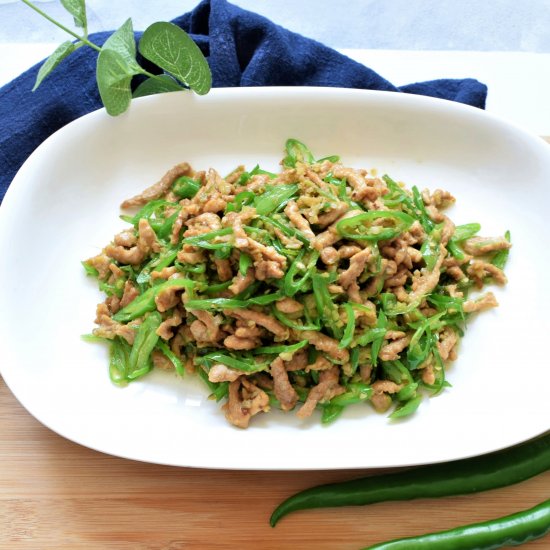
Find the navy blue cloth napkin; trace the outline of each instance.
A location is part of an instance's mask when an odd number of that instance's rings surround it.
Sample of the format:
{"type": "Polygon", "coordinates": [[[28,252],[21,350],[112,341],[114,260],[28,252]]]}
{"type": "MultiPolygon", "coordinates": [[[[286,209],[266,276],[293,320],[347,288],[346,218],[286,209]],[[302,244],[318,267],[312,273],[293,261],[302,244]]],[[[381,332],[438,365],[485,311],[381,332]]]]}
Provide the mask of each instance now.
{"type": "MultiPolygon", "coordinates": [[[[190,34],[208,58],[215,87],[260,86],[324,86],[381,90],[426,95],[460,102],[484,109],[487,90],[485,85],[473,79],[444,79],[417,83],[396,87],[372,70],[315,41],[289,31],[256,14],[237,7],[224,0],[204,0],[192,11],[173,21],[190,34]]],[[[35,93],[31,92],[39,66],[33,67],[0,89],[0,201],[18,169],[37,146],[54,132],[71,121],[102,106],[95,82],[95,66],[97,53],[88,48],[81,48],[60,64],[35,93]]],[[[91,41],[102,44],[110,33],[98,33],[91,36],[91,41]]]]}

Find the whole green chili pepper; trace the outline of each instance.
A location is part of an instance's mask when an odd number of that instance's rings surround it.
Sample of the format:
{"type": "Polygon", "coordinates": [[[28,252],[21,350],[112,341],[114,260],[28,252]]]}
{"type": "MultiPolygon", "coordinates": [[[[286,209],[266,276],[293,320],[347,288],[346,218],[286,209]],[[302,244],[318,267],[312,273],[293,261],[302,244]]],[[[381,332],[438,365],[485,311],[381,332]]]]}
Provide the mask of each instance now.
{"type": "Polygon", "coordinates": [[[550,469],[550,433],[546,435],[514,447],[478,457],[438,464],[423,466],[403,471],[314,487],[293,495],[278,506],[271,516],[270,522],[273,527],[284,516],[294,511],[312,508],[365,505],[385,501],[406,500],[420,498],[431,498],[473,493],[497,488],[520,482],[550,469]]]}
{"type": "Polygon", "coordinates": [[[550,498],[532,508],[503,517],[479,523],[467,525],[444,531],[389,541],[370,546],[364,550],[474,550],[487,550],[499,548],[503,546],[516,546],[538,538],[542,537],[550,531],[550,498]]]}

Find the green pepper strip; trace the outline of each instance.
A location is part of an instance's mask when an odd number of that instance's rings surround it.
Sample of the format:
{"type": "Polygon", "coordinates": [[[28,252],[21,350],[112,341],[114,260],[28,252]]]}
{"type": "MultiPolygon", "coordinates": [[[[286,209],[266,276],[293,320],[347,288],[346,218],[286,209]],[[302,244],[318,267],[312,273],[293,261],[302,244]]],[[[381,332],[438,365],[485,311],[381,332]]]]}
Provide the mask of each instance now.
{"type": "Polygon", "coordinates": [[[185,370],[181,361],[172,351],[166,343],[160,339],[158,340],[157,346],[160,350],[173,364],[176,371],[182,378],[185,374],[185,370]]]}
{"type": "Polygon", "coordinates": [[[272,310],[273,315],[283,324],[295,330],[310,330],[319,331],[321,327],[320,326],[320,321],[315,324],[308,321],[306,313],[306,323],[300,324],[290,319],[284,314],[275,307],[273,307],[272,310]]]}
{"type": "Polygon", "coordinates": [[[272,354],[293,353],[304,347],[308,344],[308,340],[304,340],[292,345],[285,345],[271,346],[259,347],[251,351],[254,355],[261,354],[272,354]]]}
{"type": "Polygon", "coordinates": [[[245,361],[219,352],[213,352],[201,357],[196,360],[199,363],[204,360],[221,363],[229,367],[248,373],[258,372],[266,369],[267,365],[265,362],[259,363],[245,361]]]}
{"type": "Polygon", "coordinates": [[[339,221],[336,225],[336,230],[342,237],[347,239],[373,241],[388,240],[393,238],[408,230],[414,222],[414,218],[402,212],[388,211],[370,211],[339,221]],[[386,219],[393,222],[393,227],[389,227],[372,225],[373,222],[380,219],[386,219]]]}
{"type": "Polygon", "coordinates": [[[138,328],[128,361],[129,365],[127,376],[127,380],[133,380],[142,376],[151,370],[151,363],[150,359],[151,353],[157,344],[159,337],[156,331],[159,327],[162,321],[162,316],[156,311],[150,313],[144,321],[138,328]]]}
{"type": "Polygon", "coordinates": [[[329,292],[327,287],[329,283],[326,277],[314,270],[311,275],[315,301],[318,312],[319,318],[324,320],[326,327],[330,329],[333,337],[339,340],[343,337],[342,327],[337,324],[340,321],[338,311],[329,292]]]}
{"type": "Polygon", "coordinates": [[[550,433],[529,442],[502,451],[468,459],[430,465],[399,472],[314,487],[292,496],[279,505],[273,513],[270,522],[273,527],[284,516],[294,511],[313,508],[371,504],[378,502],[440,497],[473,493],[506,486],[523,481],[550,469],[550,433]]]}
{"type": "Polygon", "coordinates": [[[225,213],[232,212],[240,212],[243,206],[248,205],[252,203],[256,196],[252,191],[244,191],[234,196],[234,201],[227,204],[225,211],[225,213]]]}
{"type": "Polygon", "coordinates": [[[288,226],[284,224],[278,220],[271,218],[267,216],[257,216],[260,220],[277,228],[284,234],[289,237],[294,237],[301,241],[304,244],[310,246],[310,240],[303,233],[296,229],[288,226]]]}
{"type": "Polygon", "coordinates": [[[200,182],[186,176],[181,176],[175,180],[172,186],[172,191],[180,198],[185,198],[189,199],[194,197],[197,193],[201,186],[200,182]]]}
{"type": "Polygon", "coordinates": [[[217,237],[222,236],[228,235],[233,233],[233,229],[230,227],[224,228],[218,230],[203,234],[185,238],[182,240],[182,244],[187,244],[213,250],[225,248],[231,246],[228,242],[218,243],[211,243],[210,241],[217,237]]]}
{"type": "Polygon", "coordinates": [[[419,216],[419,220],[422,226],[427,233],[431,232],[435,225],[427,213],[425,205],[421,195],[417,187],[413,186],[412,188],[413,202],[418,212],[419,216]]]}
{"type": "Polygon", "coordinates": [[[109,353],[109,375],[111,380],[114,384],[122,386],[128,382],[129,358],[131,347],[125,340],[119,337],[116,337],[111,341],[109,353]]]}
{"type": "Polygon", "coordinates": [[[404,403],[398,406],[389,416],[390,420],[402,418],[409,416],[415,412],[419,406],[422,400],[422,395],[417,395],[404,402],[404,403]]]}
{"type": "Polygon", "coordinates": [[[162,199],[158,199],[149,202],[145,205],[133,216],[121,215],[120,218],[125,221],[137,227],[139,220],[143,218],[148,219],[160,208],[166,206],[177,206],[177,203],[173,203],[162,199]]]}
{"type": "Polygon", "coordinates": [[[347,348],[351,343],[354,335],[355,329],[355,316],[353,308],[353,304],[347,302],[343,304],[346,313],[347,321],[343,336],[340,342],[338,347],[341,349],[347,348]]]}
{"type": "Polygon", "coordinates": [[[211,382],[208,377],[208,373],[202,368],[200,366],[197,370],[199,377],[207,386],[211,392],[211,397],[213,397],[217,402],[227,396],[228,392],[229,382],[218,382],[220,383],[211,382]]]}
{"type": "Polygon", "coordinates": [[[156,307],[155,298],[160,292],[170,287],[194,289],[199,283],[185,278],[180,278],[176,279],[170,279],[163,283],[150,288],[141,295],[136,298],[125,307],[111,317],[118,322],[127,322],[141,316],[147,312],[153,311],[156,307]]]}
{"type": "Polygon", "coordinates": [[[151,271],[159,271],[165,267],[169,266],[177,258],[178,248],[169,248],[158,254],[160,255],[147,263],[136,277],[136,282],[139,284],[144,284],[150,280],[151,271]]]}
{"type": "Polygon", "coordinates": [[[302,277],[296,280],[295,277],[297,273],[301,268],[302,261],[304,257],[305,251],[302,250],[290,266],[283,280],[283,287],[285,295],[291,297],[303,288],[315,269],[315,266],[319,256],[319,251],[314,251],[312,252],[308,262],[305,266],[302,277]]]}
{"type": "Polygon", "coordinates": [[[187,310],[216,310],[233,309],[246,308],[252,305],[266,305],[283,298],[283,294],[277,291],[276,293],[268,294],[244,300],[240,300],[231,298],[223,298],[203,299],[189,300],[184,305],[187,310]]]}
{"type": "Polygon", "coordinates": [[[337,396],[330,400],[330,403],[334,405],[338,405],[343,407],[360,402],[369,400],[374,393],[370,385],[359,382],[346,385],[346,392],[337,396]]]}
{"type": "MultiPolygon", "coordinates": [[[[496,252],[494,256],[491,261],[491,264],[498,268],[502,270],[505,266],[509,255],[510,249],[504,249],[496,252]]],[[[505,236],[504,234],[505,238],[509,243],[511,239],[510,231],[506,231],[505,236]]]]}
{"type": "Polygon", "coordinates": [[[313,154],[307,146],[298,140],[290,138],[286,142],[285,147],[287,155],[282,162],[283,165],[288,168],[295,168],[297,162],[301,162],[309,164],[313,164],[315,161],[313,154]]]}
{"type": "Polygon", "coordinates": [[[453,257],[462,260],[465,256],[459,245],[460,242],[472,237],[480,231],[481,227],[479,223],[470,223],[456,226],[453,236],[448,241],[447,248],[453,257]]]}
{"type": "Polygon", "coordinates": [[[330,402],[321,406],[322,408],[322,415],[321,420],[322,424],[328,424],[333,422],[341,415],[345,408],[344,406],[337,405],[330,402]]]}
{"type": "Polygon", "coordinates": [[[448,530],[384,542],[370,546],[363,550],[440,550],[446,548],[472,548],[480,549],[499,548],[503,546],[517,546],[532,540],[538,539],[550,532],[550,499],[549,499],[531,508],[506,516],[482,522],[463,526],[448,530]]]}
{"type": "Polygon", "coordinates": [[[227,281],[225,282],[211,285],[206,288],[205,288],[204,292],[208,294],[214,294],[220,292],[221,292],[227,289],[228,289],[230,285],[231,287],[232,281],[227,281]]]}
{"type": "Polygon", "coordinates": [[[248,270],[248,268],[253,264],[252,259],[248,254],[241,252],[240,256],[239,257],[239,273],[244,276],[245,276],[248,270]]]}
{"type": "Polygon", "coordinates": [[[284,185],[269,185],[265,187],[265,191],[260,195],[256,196],[253,204],[258,215],[267,215],[274,211],[279,207],[280,203],[288,200],[298,192],[298,184],[286,184],[284,185]]]}
{"type": "Polygon", "coordinates": [[[87,261],[82,261],[81,263],[84,268],[85,271],[87,276],[98,277],[99,273],[97,269],[90,265],[85,262],[87,261]]]}

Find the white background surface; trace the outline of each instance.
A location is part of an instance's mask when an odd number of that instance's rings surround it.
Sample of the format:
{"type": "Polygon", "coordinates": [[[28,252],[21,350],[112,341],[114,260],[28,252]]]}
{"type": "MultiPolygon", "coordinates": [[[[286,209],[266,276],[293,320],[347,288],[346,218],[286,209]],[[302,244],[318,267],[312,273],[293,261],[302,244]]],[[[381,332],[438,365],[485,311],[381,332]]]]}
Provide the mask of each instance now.
{"type": "MultiPolygon", "coordinates": [[[[396,85],[444,77],[456,78],[473,77],[489,85],[487,110],[503,116],[537,134],[550,135],[550,36],[547,30],[550,23],[550,0],[489,0],[485,2],[442,0],[349,0],[345,9],[337,9],[331,0],[273,1],[237,0],[233,3],[267,16],[277,23],[336,48],[372,68],[396,85]]],[[[19,1],[0,0],[0,85],[7,82],[35,63],[47,56],[67,36],[19,1]]],[[[193,8],[199,2],[190,0],[169,0],[143,2],[135,0],[87,0],[91,31],[110,30],[118,26],[129,16],[133,16],[135,28],[142,29],[155,20],[169,20],[193,8]]],[[[71,19],[56,1],[37,2],[41,8],[71,26],[71,19]]]]}

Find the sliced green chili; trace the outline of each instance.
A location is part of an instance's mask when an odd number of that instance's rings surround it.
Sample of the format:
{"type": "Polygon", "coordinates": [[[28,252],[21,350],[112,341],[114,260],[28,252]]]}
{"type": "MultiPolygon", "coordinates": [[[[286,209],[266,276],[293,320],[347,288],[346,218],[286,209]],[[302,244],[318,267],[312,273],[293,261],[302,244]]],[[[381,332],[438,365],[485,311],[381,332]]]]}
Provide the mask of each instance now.
{"type": "Polygon", "coordinates": [[[390,211],[371,211],[362,213],[352,217],[341,220],[336,225],[336,230],[343,238],[355,240],[375,241],[388,240],[393,238],[408,230],[414,222],[414,218],[402,212],[390,211]],[[383,220],[393,223],[391,227],[373,224],[379,220],[383,220]]]}
{"type": "Polygon", "coordinates": [[[162,317],[159,312],[154,311],[149,314],[137,330],[128,361],[129,365],[126,379],[133,380],[142,376],[151,370],[151,353],[157,344],[159,337],[156,332],[162,321],[162,317]]]}
{"type": "Polygon", "coordinates": [[[152,287],[147,290],[114,315],[112,316],[113,320],[120,322],[128,322],[156,309],[155,298],[162,291],[172,287],[193,289],[199,284],[194,281],[184,278],[179,278],[175,279],[170,279],[161,284],[152,287]]]}
{"type": "Polygon", "coordinates": [[[244,300],[240,300],[236,298],[221,298],[203,299],[189,300],[184,305],[187,310],[214,310],[235,309],[246,308],[252,305],[267,305],[283,298],[282,292],[275,292],[277,293],[268,294],[244,300]]]}
{"type": "Polygon", "coordinates": [[[173,352],[165,342],[159,339],[157,343],[157,346],[162,353],[168,358],[173,365],[176,371],[182,378],[185,374],[185,370],[183,365],[181,361],[173,352]]]}
{"type": "Polygon", "coordinates": [[[205,359],[213,362],[220,363],[237,370],[249,373],[258,372],[267,369],[267,362],[257,363],[254,361],[247,361],[243,359],[239,359],[229,355],[219,352],[213,352],[196,359],[197,363],[205,359]]]}
{"type": "Polygon", "coordinates": [[[253,264],[252,259],[248,254],[244,253],[241,252],[240,256],[239,257],[239,272],[243,277],[247,274],[249,267],[253,264]]]}
{"type": "Polygon", "coordinates": [[[287,345],[281,345],[267,346],[255,348],[252,352],[254,355],[261,354],[291,354],[303,348],[308,344],[308,340],[303,340],[295,344],[287,345]]]}
{"type": "Polygon", "coordinates": [[[265,191],[260,195],[256,196],[253,204],[258,215],[267,215],[274,211],[279,207],[281,203],[288,200],[298,192],[298,184],[284,184],[282,185],[269,185],[265,187],[265,191]]]}
{"type": "Polygon", "coordinates": [[[185,198],[189,199],[194,197],[197,193],[201,186],[200,182],[186,176],[181,176],[175,180],[172,186],[172,191],[180,198],[185,198]]]}
{"type": "Polygon", "coordinates": [[[287,139],[285,146],[287,156],[283,159],[282,164],[286,167],[295,168],[297,162],[312,164],[315,162],[314,156],[307,146],[301,142],[295,139],[287,139]]]}
{"type": "Polygon", "coordinates": [[[352,304],[348,302],[343,304],[346,313],[347,321],[345,329],[343,334],[342,339],[339,344],[339,348],[342,349],[347,348],[351,343],[354,335],[355,329],[355,315],[352,304]]]}

